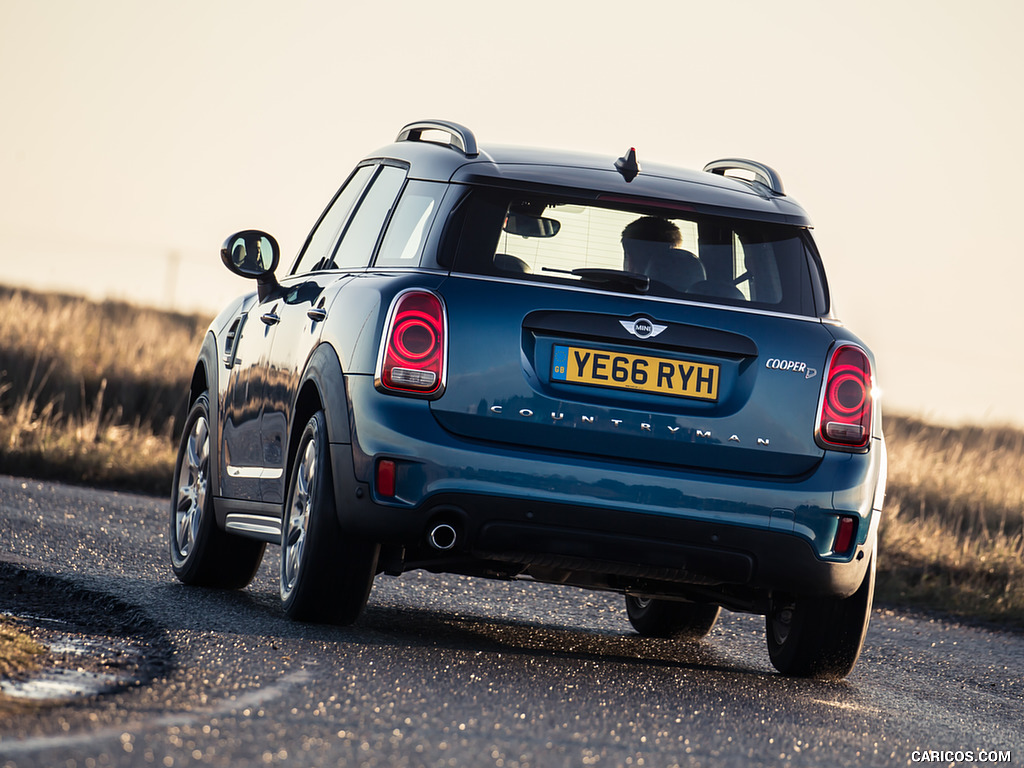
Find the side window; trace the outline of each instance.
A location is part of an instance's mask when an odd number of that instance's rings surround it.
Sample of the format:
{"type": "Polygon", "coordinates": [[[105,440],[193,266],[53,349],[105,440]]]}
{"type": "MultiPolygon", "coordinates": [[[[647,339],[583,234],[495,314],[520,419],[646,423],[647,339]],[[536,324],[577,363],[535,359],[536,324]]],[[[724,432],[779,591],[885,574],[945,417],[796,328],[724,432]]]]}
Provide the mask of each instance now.
{"type": "Polygon", "coordinates": [[[308,272],[325,267],[337,238],[376,166],[369,165],[358,168],[340,191],[322,216],[311,236],[307,246],[292,272],[294,274],[308,272]]]}
{"type": "Polygon", "coordinates": [[[749,243],[745,247],[744,271],[737,274],[738,286],[748,299],[762,303],[777,304],[783,301],[783,288],[779,268],[780,257],[775,254],[775,243],[749,243]]]}
{"type": "Polygon", "coordinates": [[[736,285],[743,295],[745,300],[751,300],[750,274],[748,270],[746,256],[742,242],[737,234],[733,232],[733,279],[742,276],[747,277],[736,285]]]}
{"type": "Polygon", "coordinates": [[[442,184],[420,181],[410,181],[397,205],[384,237],[375,265],[389,267],[414,267],[419,265],[424,240],[446,187],[442,184]]]}
{"type": "Polygon", "coordinates": [[[382,166],[378,175],[360,204],[342,237],[333,258],[332,268],[341,269],[363,267],[368,265],[382,228],[394,204],[406,176],[406,170],[393,166],[382,166]]]}

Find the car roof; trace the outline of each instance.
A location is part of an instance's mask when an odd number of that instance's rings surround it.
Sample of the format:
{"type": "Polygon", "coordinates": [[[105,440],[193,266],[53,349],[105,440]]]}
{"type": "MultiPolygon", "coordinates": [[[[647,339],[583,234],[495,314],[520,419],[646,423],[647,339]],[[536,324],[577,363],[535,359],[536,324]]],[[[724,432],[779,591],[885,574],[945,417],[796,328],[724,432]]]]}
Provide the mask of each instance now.
{"type": "Polygon", "coordinates": [[[464,126],[446,121],[421,121],[404,126],[396,141],[371,153],[366,159],[390,159],[409,164],[411,178],[433,181],[519,188],[611,201],[658,207],[668,206],[710,213],[810,227],[810,221],[802,207],[783,192],[779,174],[766,166],[749,160],[724,160],[709,164],[706,169],[717,167],[716,172],[691,170],[648,161],[638,151],[639,172],[630,180],[616,168],[616,161],[625,162],[629,153],[620,158],[598,154],[504,145],[479,145],[474,134],[464,126]],[[754,180],[739,179],[725,174],[730,171],[748,171],[754,180]]]}

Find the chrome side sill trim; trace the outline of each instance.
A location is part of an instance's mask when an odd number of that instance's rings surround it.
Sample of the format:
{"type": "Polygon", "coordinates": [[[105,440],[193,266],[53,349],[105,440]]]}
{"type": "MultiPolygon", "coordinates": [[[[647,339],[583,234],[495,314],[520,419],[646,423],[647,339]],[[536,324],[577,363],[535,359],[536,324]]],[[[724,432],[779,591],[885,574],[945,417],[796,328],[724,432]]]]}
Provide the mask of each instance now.
{"type": "Polygon", "coordinates": [[[226,468],[228,475],[233,478],[244,479],[256,479],[273,480],[280,479],[284,472],[282,468],[275,468],[253,467],[228,465],[226,468]]]}
{"type": "Polygon", "coordinates": [[[225,528],[228,532],[237,533],[272,543],[280,543],[282,533],[280,521],[262,516],[237,513],[228,513],[225,528]]]}

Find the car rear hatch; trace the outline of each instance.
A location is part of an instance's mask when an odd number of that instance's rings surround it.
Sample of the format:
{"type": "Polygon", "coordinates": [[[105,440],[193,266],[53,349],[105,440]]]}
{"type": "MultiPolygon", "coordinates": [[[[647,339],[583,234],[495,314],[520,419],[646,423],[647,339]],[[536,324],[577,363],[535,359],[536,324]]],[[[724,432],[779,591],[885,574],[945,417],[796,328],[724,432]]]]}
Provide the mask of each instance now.
{"type": "Polygon", "coordinates": [[[449,322],[448,380],[444,395],[430,405],[441,426],[464,437],[541,451],[593,455],[607,459],[761,475],[794,476],[810,470],[823,456],[813,437],[822,371],[832,336],[815,320],[625,295],[584,288],[568,288],[467,276],[452,276],[440,287],[449,322]]]}
{"type": "MultiPolygon", "coordinates": [[[[818,318],[826,303],[824,282],[807,230],[789,215],[711,208],[683,199],[646,201],[601,195],[585,199],[578,192],[476,187],[465,198],[450,230],[452,273],[441,287],[449,324],[447,389],[431,406],[440,424],[457,435],[537,450],[584,454],[615,460],[774,476],[797,476],[811,469],[823,456],[815,438],[815,415],[832,335],[818,318]]],[[[704,184],[678,183],[671,189],[679,198],[707,196],[704,184]]]]}

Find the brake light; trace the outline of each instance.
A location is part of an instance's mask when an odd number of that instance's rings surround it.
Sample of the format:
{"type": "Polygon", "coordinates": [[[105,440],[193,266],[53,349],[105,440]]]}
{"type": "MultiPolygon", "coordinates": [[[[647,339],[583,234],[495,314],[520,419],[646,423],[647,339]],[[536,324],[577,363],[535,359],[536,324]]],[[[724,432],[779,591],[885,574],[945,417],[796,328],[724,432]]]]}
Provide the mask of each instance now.
{"type": "Polygon", "coordinates": [[[830,360],[818,422],[818,435],[825,448],[864,449],[869,443],[871,431],[873,392],[873,379],[870,363],[865,352],[857,346],[843,345],[834,351],[830,360]]]}
{"type": "Polygon", "coordinates": [[[399,295],[393,303],[384,332],[380,361],[377,376],[378,387],[387,391],[424,395],[437,395],[443,390],[446,341],[445,311],[439,297],[432,293],[420,290],[410,290],[399,295]]]}

